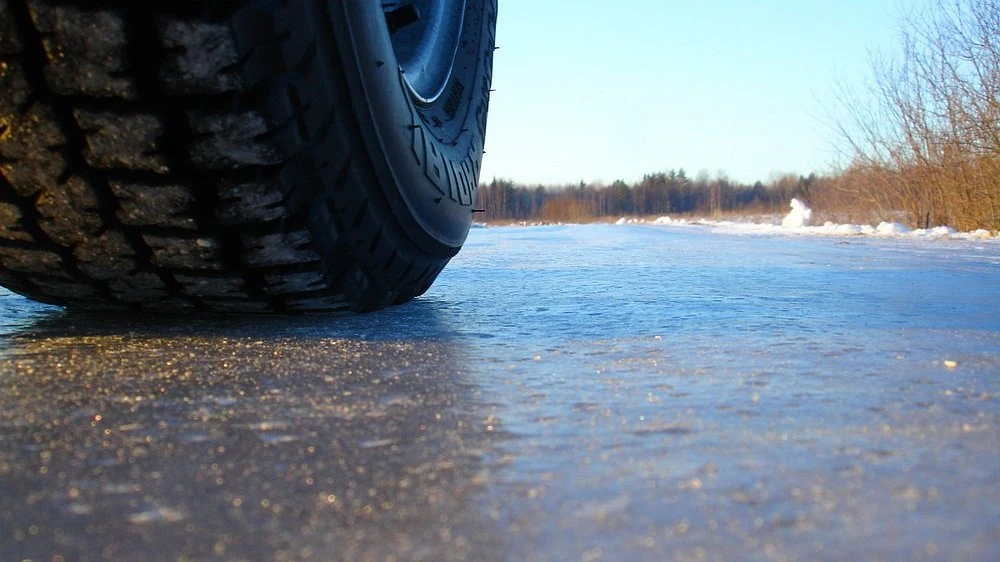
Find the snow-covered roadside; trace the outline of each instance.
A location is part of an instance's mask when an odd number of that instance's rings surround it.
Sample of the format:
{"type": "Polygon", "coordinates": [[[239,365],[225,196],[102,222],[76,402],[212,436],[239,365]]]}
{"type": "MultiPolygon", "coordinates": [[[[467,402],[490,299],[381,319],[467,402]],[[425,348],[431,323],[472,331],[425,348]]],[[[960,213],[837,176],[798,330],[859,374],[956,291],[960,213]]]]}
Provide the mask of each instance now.
{"type": "Polygon", "coordinates": [[[911,229],[899,223],[883,222],[876,226],[852,224],[841,224],[830,222],[815,226],[810,225],[812,211],[804,202],[794,198],[790,203],[791,210],[782,220],[781,224],[777,224],[701,219],[693,220],[672,218],[664,215],[652,221],[623,217],[614,224],[648,224],[658,226],[698,226],[714,228],[729,233],[756,234],[784,234],[838,236],[865,235],[883,237],[936,239],[940,238],[972,240],[977,239],[1000,239],[988,230],[981,229],[971,232],[960,232],[948,227],[937,227],[929,229],[911,229]]]}

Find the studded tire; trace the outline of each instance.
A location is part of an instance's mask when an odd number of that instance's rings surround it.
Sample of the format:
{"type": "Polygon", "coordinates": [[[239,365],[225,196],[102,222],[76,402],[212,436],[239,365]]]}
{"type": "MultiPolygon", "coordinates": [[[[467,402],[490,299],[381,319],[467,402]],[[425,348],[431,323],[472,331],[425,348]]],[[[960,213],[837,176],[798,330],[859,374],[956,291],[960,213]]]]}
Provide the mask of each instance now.
{"type": "Polygon", "coordinates": [[[406,301],[426,291],[464,241],[470,225],[484,141],[494,42],[496,0],[421,0],[410,2],[331,0],[104,2],[45,0],[0,0],[0,284],[32,299],[73,308],[126,309],[172,312],[208,310],[232,312],[367,311],[406,301]]]}

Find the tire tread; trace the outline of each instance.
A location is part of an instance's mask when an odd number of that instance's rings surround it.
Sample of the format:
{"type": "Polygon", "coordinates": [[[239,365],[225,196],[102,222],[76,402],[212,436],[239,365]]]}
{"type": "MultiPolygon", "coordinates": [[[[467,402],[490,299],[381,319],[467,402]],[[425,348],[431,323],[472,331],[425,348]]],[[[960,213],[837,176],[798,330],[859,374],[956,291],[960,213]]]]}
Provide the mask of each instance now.
{"type": "Polygon", "coordinates": [[[0,0],[0,85],[9,93],[0,95],[0,283],[37,300],[62,305],[181,312],[208,310],[228,312],[373,310],[423,293],[448,259],[425,254],[408,241],[385,203],[369,198],[373,180],[355,146],[361,132],[352,128],[347,93],[335,71],[333,44],[311,17],[309,1],[249,2],[230,13],[223,4],[180,2],[169,8],[121,1],[97,5],[76,1],[0,0]]]}

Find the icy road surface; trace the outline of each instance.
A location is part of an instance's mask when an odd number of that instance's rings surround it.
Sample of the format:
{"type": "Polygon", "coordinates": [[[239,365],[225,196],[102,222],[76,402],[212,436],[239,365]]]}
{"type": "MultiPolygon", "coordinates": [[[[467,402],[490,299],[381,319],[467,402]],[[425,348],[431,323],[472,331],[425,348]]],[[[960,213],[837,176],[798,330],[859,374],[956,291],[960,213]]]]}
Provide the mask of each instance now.
{"type": "Polygon", "coordinates": [[[362,317],[145,321],[71,315],[0,292],[0,559],[6,561],[177,560],[650,560],[996,560],[1000,549],[1000,406],[1000,243],[995,239],[926,239],[733,233],[709,226],[596,225],[592,226],[478,229],[428,295],[404,307],[362,317]]]}

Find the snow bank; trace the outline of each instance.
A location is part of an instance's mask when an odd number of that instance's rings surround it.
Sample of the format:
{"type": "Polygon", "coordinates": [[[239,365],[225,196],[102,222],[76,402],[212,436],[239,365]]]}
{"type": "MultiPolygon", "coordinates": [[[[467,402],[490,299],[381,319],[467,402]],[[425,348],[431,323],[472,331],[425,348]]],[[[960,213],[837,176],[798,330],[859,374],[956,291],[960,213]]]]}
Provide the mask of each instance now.
{"type": "Polygon", "coordinates": [[[903,235],[910,232],[909,228],[899,223],[893,223],[881,222],[875,229],[877,234],[885,236],[903,235]]]}
{"type": "Polygon", "coordinates": [[[798,199],[793,199],[790,204],[790,212],[781,220],[781,224],[701,219],[694,221],[662,216],[650,222],[622,217],[615,224],[636,224],[641,223],[662,226],[704,226],[730,233],[759,234],[790,234],[836,236],[853,236],[857,235],[881,237],[939,239],[1000,239],[989,231],[981,229],[971,232],[958,232],[948,227],[939,227],[928,229],[911,229],[899,223],[883,222],[876,226],[827,222],[822,225],[811,226],[812,211],[805,203],[798,199]]]}
{"type": "Polygon", "coordinates": [[[662,216],[664,217],[659,217],[653,221],[653,224],[660,225],[669,225],[674,224],[679,225],[688,224],[688,220],[680,219],[675,220],[668,216],[662,216]]]}

